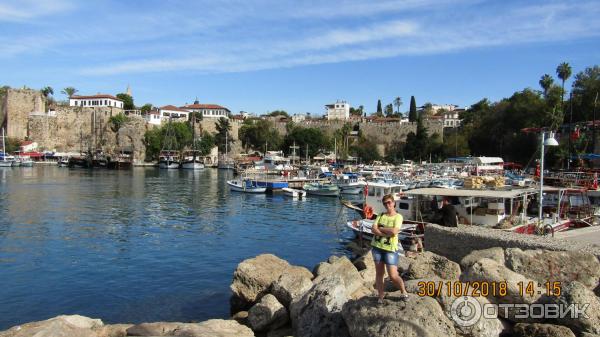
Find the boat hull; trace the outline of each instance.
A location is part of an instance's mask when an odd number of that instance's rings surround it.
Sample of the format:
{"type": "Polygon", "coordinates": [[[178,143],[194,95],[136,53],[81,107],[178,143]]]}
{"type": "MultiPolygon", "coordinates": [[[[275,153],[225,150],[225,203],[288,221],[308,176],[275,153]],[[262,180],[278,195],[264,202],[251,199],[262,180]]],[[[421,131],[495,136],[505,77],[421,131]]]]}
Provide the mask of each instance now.
{"type": "Polygon", "coordinates": [[[162,169],[178,169],[180,164],[174,161],[160,161],[159,164],[159,168],[162,169]]]}
{"type": "Polygon", "coordinates": [[[290,188],[285,187],[287,188],[282,188],[282,191],[284,195],[292,197],[301,199],[305,197],[306,197],[306,191],[290,188]]]}
{"type": "Polygon", "coordinates": [[[0,161],[0,167],[11,167],[13,166],[13,162],[11,161],[0,161]]]}
{"type": "Polygon", "coordinates": [[[362,186],[341,186],[339,187],[341,195],[342,194],[359,194],[363,193],[364,189],[364,187],[362,186]]]}
{"type": "Polygon", "coordinates": [[[182,169],[199,170],[203,169],[205,168],[204,164],[197,162],[184,162],[181,167],[182,169]]]}
{"type": "Polygon", "coordinates": [[[227,185],[230,187],[231,191],[238,192],[247,193],[258,194],[265,193],[266,191],[266,187],[247,186],[244,184],[237,181],[227,181],[227,185]]]}

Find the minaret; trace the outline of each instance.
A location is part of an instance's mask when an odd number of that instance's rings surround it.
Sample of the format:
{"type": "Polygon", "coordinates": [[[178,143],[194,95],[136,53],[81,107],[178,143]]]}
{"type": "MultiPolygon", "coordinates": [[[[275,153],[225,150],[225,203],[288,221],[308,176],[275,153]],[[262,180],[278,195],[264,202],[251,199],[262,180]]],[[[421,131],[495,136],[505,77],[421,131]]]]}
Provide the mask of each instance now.
{"type": "Polygon", "coordinates": [[[194,104],[199,104],[199,101],[197,96],[194,102],[194,104]]]}
{"type": "Polygon", "coordinates": [[[126,90],[126,94],[130,96],[130,97],[134,97],[132,95],[131,89],[129,83],[126,90]]]}

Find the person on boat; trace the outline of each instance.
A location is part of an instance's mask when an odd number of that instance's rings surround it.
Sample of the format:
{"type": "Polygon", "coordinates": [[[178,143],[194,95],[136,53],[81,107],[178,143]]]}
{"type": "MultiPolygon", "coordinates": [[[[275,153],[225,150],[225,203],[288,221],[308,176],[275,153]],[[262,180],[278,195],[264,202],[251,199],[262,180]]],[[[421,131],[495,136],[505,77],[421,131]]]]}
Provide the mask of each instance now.
{"type": "Polygon", "coordinates": [[[403,282],[398,273],[397,267],[399,256],[398,249],[399,251],[398,234],[402,225],[403,219],[402,215],[397,213],[395,209],[395,201],[392,194],[388,194],[383,197],[382,201],[387,211],[379,215],[372,226],[372,231],[374,235],[371,244],[373,257],[376,267],[376,288],[378,292],[379,302],[382,302],[385,294],[384,289],[384,273],[386,268],[391,280],[402,292],[401,300],[408,300],[408,295],[403,282]]]}
{"type": "Polygon", "coordinates": [[[442,207],[440,210],[441,214],[440,225],[447,227],[458,227],[458,214],[454,206],[450,203],[448,198],[444,198],[442,202],[442,207]]]}

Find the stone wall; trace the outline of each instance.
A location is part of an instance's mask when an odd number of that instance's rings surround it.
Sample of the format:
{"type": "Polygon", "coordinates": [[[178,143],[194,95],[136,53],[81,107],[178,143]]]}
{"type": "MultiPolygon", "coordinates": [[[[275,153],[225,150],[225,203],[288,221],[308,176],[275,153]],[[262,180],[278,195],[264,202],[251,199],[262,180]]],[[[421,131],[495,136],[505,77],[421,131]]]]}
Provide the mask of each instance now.
{"type": "Polygon", "coordinates": [[[550,236],[543,236],[520,234],[499,230],[474,226],[467,226],[461,225],[457,228],[444,227],[433,224],[427,224],[425,232],[425,249],[432,252],[446,257],[453,261],[458,262],[472,251],[495,247],[508,248],[533,249],[543,249],[557,251],[579,251],[591,253],[600,258],[600,247],[561,239],[553,238],[550,236]]]}
{"type": "Polygon", "coordinates": [[[92,108],[88,107],[76,107],[60,106],[55,111],[55,115],[41,114],[33,114],[29,116],[27,127],[29,139],[38,142],[41,149],[63,152],[76,152],[94,150],[94,144],[105,152],[111,154],[118,153],[121,149],[134,151],[134,161],[143,161],[145,157],[145,148],[143,144],[144,134],[148,127],[144,119],[138,116],[129,116],[129,121],[122,126],[117,135],[111,130],[109,120],[111,116],[121,113],[123,109],[111,107],[92,108]]]}
{"type": "Polygon", "coordinates": [[[6,127],[6,136],[11,138],[24,139],[27,137],[28,123],[28,118],[31,113],[45,111],[45,99],[40,91],[29,89],[15,89],[9,88],[0,96],[0,126],[6,127]]]}

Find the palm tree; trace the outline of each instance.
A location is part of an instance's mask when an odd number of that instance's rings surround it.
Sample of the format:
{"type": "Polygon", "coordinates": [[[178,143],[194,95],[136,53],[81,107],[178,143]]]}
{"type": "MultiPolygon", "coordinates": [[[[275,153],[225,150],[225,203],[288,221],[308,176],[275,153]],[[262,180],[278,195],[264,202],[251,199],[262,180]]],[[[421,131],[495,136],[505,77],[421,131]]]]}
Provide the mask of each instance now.
{"type": "Polygon", "coordinates": [[[564,85],[566,80],[571,76],[572,72],[570,65],[566,62],[562,62],[564,63],[559,64],[556,70],[557,75],[562,81],[562,92],[561,103],[561,107],[564,112],[564,92],[565,94],[564,85]]]}
{"type": "Polygon", "coordinates": [[[548,91],[553,84],[554,81],[552,77],[548,74],[544,74],[539,81],[540,86],[543,88],[544,92],[544,97],[546,97],[548,92],[548,91]]]}
{"type": "Polygon", "coordinates": [[[41,89],[41,91],[42,95],[46,98],[48,98],[49,95],[53,95],[54,93],[53,88],[49,86],[47,86],[41,89]]]}
{"type": "Polygon", "coordinates": [[[69,99],[77,92],[78,92],[78,90],[72,87],[66,87],[60,92],[63,94],[67,95],[69,99]]]}
{"type": "Polygon", "coordinates": [[[399,110],[401,105],[403,104],[402,101],[401,97],[396,97],[393,102],[394,106],[396,106],[397,110],[397,113],[400,114],[400,111],[399,110]]]}

